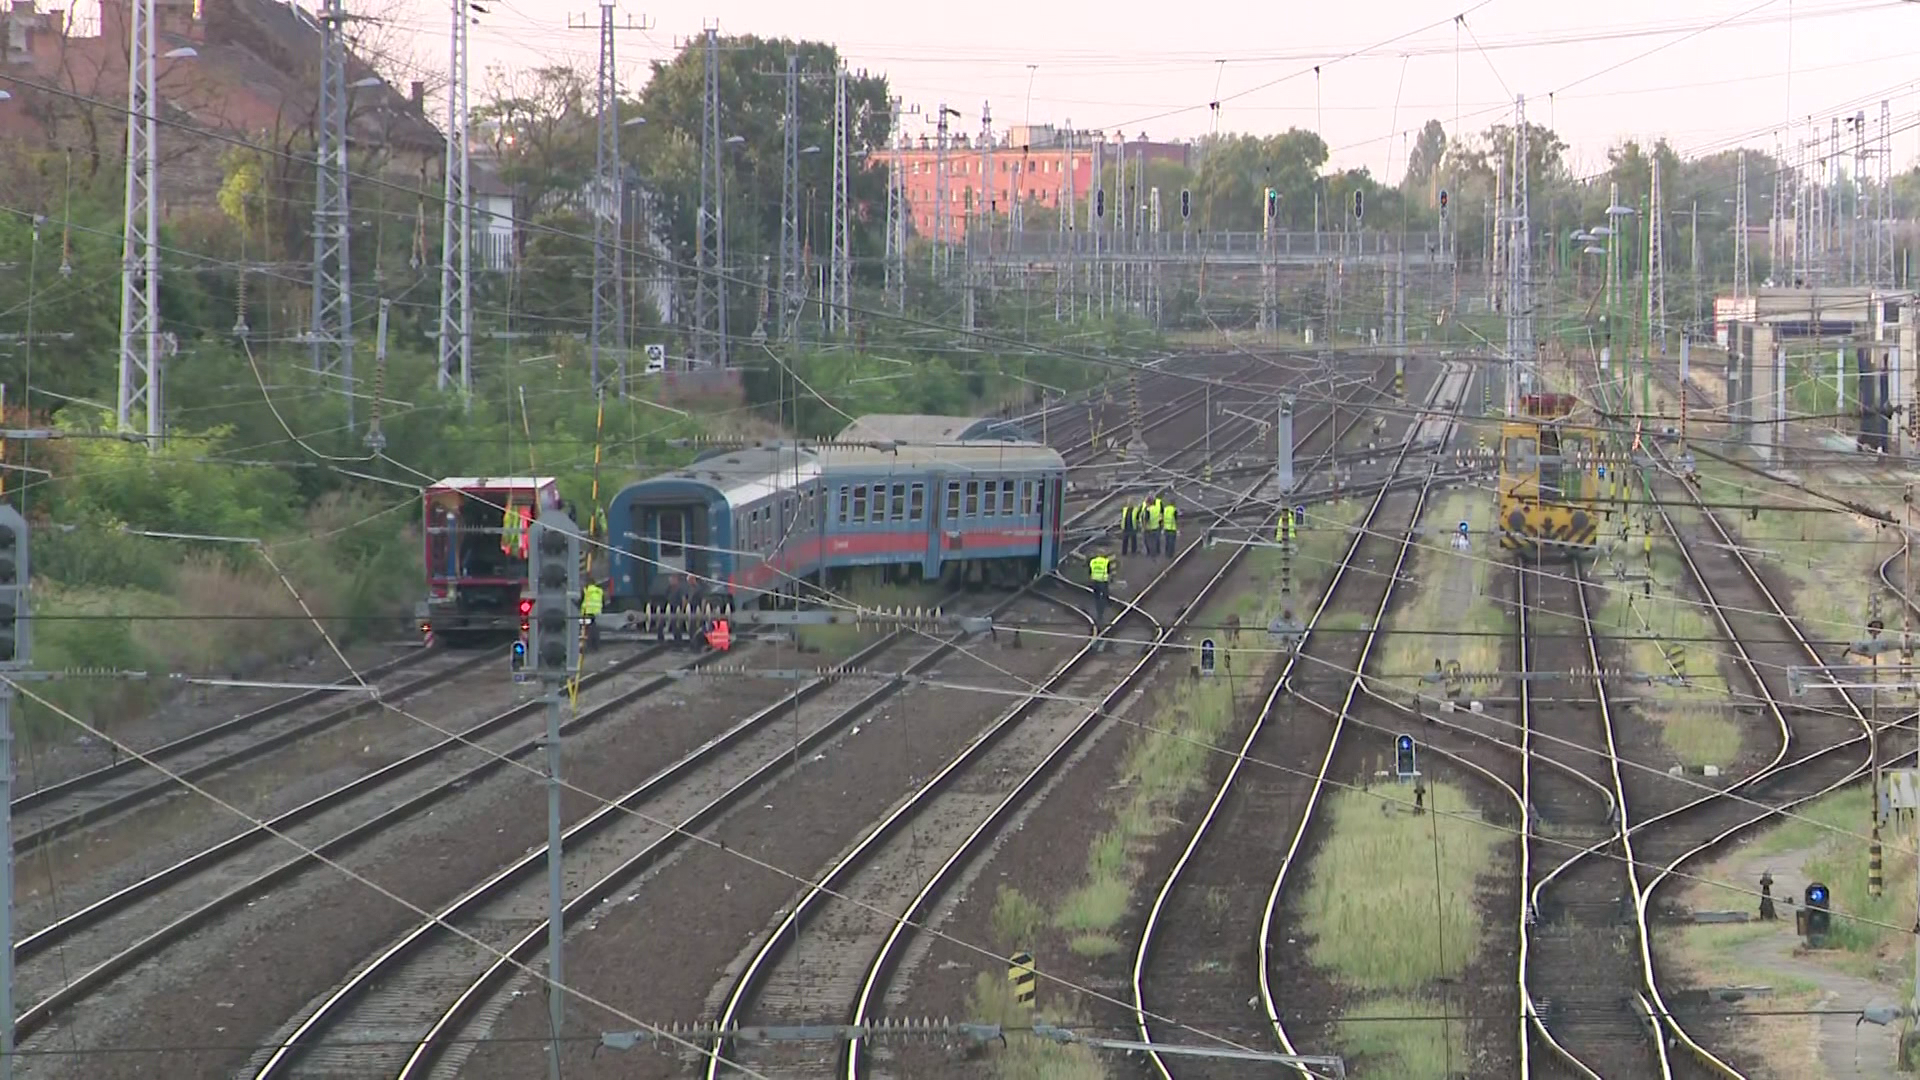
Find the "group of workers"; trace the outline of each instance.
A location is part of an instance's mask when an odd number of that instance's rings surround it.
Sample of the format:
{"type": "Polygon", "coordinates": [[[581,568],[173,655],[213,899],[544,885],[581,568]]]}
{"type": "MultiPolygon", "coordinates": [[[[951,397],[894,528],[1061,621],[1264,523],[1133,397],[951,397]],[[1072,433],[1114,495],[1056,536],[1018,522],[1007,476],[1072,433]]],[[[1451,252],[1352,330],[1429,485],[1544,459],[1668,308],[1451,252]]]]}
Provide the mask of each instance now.
{"type": "Polygon", "coordinates": [[[1121,555],[1130,555],[1143,550],[1149,556],[1165,556],[1171,558],[1177,551],[1177,510],[1172,499],[1162,495],[1156,495],[1150,500],[1123,506],[1121,512],[1121,555]]]}
{"type": "MultiPolygon", "coordinates": [[[[700,597],[686,574],[679,574],[670,583],[666,615],[655,620],[656,641],[664,644],[668,633],[672,633],[675,643],[685,645],[690,635],[698,642],[715,651],[729,651],[732,642],[731,625],[724,612],[708,610],[700,604],[700,597]]],[[[579,612],[588,651],[597,649],[600,641],[599,617],[605,610],[606,589],[600,582],[589,582],[582,590],[579,612]]]]}

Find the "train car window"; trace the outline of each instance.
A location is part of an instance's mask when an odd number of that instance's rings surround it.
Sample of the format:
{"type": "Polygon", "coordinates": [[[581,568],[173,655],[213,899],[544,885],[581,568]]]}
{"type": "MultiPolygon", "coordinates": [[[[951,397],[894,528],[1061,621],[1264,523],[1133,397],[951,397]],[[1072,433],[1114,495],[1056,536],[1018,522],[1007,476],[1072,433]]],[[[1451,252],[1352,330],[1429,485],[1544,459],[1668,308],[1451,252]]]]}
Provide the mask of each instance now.
{"type": "Polygon", "coordinates": [[[910,521],[919,522],[924,521],[925,507],[925,485],[921,483],[913,483],[910,489],[910,521]]]}
{"type": "Polygon", "coordinates": [[[906,500],[907,484],[894,484],[892,488],[891,511],[891,519],[895,521],[905,520],[907,511],[906,500]]]}
{"type": "Polygon", "coordinates": [[[957,481],[948,481],[946,491],[946,499],[945,516],[947,520],[951,521],[959,517],[961,504],[961,484],[957,481]]]}
{"type": "Polygon", "coordinates": [[[852,511],[850,520],[856,524],[865,523],[867,519],[867,485],[854,485],[852,511]]]}
{"type": "Polygon", "coordinates": [[[1548,499],[1558,498],[1560,494],[1560,464],[1557,459],[1561,453],[1559,433],[1551,428],[1543,428],[1540,434],[1541,459],[1538,484],[1541,497],[1548,499]]]}
{"type": "Polygon", "coordinates": [[[1034,506],[1035,514],[1043,513],[1046,504],[1045,497],[1048,482],[1044,479],[1036,484],[1034,506]]]}
{"type": "Polygon", "coordinates": [[[849,521],[850,507],[850,490],[848,486],[843,485],[838,488],[838,510],[836,519],[838,523],[844,524],[849,521]]]}
{"type": "Polygon", "coordinates": [[[1001,480],[1000,485],[1000,514],[1010,516],[1015,513],[1014,501],[1015,495],[1015,486],[1013,480],[1001,480]]]}
{"type": "Polygon", "coordinates": [[[1527,437],[1511,437],[1506,440],[1506,468],[1509,473],[1516,475],[1532,471],[1537,464],[1537,452],[1535,440],[1527,437]]]}
{"type": "Polygon", "coordinates": [[[1030,480],[1021,480],[1020,484],[1018,505],[1020,514],[1024,516],[1030,515],[1034,512],[1033,497],[1034,482],[1030,480]]]}
{"type": "Polygon", "coordinates": [[[980,515],[980,481],[967,481],[965,487],[965,498],[964,517],[973,518],[980,515]]]}
{"type": "Polygon", "coordinates": [[[872,520],[876,522],[885,522],[888,517],[888,487],[884,484],[878,484],[873,486],[872,501],[872,520]]]}

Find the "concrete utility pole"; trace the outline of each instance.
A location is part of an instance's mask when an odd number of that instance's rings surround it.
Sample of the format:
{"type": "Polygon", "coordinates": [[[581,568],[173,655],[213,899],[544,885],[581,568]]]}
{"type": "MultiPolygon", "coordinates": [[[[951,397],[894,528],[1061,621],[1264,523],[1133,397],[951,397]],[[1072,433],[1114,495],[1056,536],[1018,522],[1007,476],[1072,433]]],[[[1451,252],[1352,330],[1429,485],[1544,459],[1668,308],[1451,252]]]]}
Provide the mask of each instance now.
{"type": "Polygon", "coordinates": [[[717,28],[706,28],[702,127],[701,132],[701,190],[696,236],[696,292],[694,310],[695,364],[701,367],[728,367],[727,292],[723,218],[723,145],[720,133],[720,115],[717,28]]]}
{"type": "Polygon", "coordinates": [[[849,178],[848,145],[852,137],[852,126],[847,95],[849,74],[843,62],[835,74],[835,104],[833,162],[833,200],[831,230],[830,275],[828,294],[830,331],[849,332],[852,299],[848,184],[849,178]]]}
{"type": "Polygon", "coordinates": [[[461,393],[470,399],[472,388],[470,282],[472,225],[471,216],[468,89],[468,50],[469,0],[452,0],[445,181],[443,189],[443,237],[442,282],[439,318],[439,362],[436,385],[443,391],[456,376],[461,393]]]}
{"type": "Polygon", "coordinates": [[[1088,265],[1088,316],[1095,315],[1096,295],[1099,299],[1099,315],[1105,316],[1105,302],[1103,288],[1104,262],[1101,257],[1102,239],[1105,229],[1104,204],[1104,134],[1095,131],[1091,153],[1091,171],[1089,191],[1089,232],[1092,239],[1092,256],[1088,265]]]}
{"type": "Polygon", "coordinates": [[[117,413],[118,430],[131,433],[135,414],[144,407],[148,449],[157,449],[162,435],[162,362],[158,298],[159,263],[157,209],[156,28],[152,0],[132,0],[128,29],[129,68],[127,152],[117,413]]]}
{"type": "Polygon", "coordinates": [[[348,189],[347,96],[344,0],[327,0],[318,15],[322,33],[320,82],[316,128],[316,189],[313,230],[311,358],[313,371],[338,378],[345,406],[347,431],[354,429],[353,332],[351,297],[350,220],[348,189]]]}

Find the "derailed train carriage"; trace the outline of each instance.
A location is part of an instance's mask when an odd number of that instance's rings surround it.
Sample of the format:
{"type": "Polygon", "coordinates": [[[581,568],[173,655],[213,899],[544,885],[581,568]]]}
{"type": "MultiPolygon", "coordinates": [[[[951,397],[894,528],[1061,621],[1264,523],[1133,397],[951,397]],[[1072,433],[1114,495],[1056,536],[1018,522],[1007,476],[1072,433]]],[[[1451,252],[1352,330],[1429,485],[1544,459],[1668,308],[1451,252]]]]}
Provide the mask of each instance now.
{"type": "Polygon", "coordinates": [[[612,499],[607,512],[611,562],[610,610],[637,609],[666,602],[675,577],[683,575],[706,601],[735,606],[800,599],[816,586],[833,586],[859,567],[877,567],[889,579],[1012,584],[1052,570],[1060,559],[1065,464],[1057,450],[1033,442],[992,441],[880,447],[787,445],[708,452],[687,468],[629,484],[612,499]]]}

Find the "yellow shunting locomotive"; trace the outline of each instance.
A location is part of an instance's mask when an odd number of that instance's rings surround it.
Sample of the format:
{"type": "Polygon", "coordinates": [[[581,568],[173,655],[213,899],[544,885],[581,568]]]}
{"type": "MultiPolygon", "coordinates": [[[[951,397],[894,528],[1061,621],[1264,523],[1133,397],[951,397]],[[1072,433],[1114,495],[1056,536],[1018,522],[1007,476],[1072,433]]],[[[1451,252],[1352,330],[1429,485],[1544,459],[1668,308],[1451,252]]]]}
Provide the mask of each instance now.
{"type": "Polygon", "coordinates": [[[1518,410],[1503,423],[1499,453],[1498,531],[1502,548],[1518,552],[1551,556],[1591,552],[1598,540],[1601,523],[1609,514],[1602,492],[1618,481],[1606,450],[1604,433],[1572,421],[1576,398],[1568,394],[1531,394],[1520,397],[1518,410]]]}

